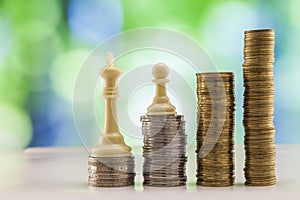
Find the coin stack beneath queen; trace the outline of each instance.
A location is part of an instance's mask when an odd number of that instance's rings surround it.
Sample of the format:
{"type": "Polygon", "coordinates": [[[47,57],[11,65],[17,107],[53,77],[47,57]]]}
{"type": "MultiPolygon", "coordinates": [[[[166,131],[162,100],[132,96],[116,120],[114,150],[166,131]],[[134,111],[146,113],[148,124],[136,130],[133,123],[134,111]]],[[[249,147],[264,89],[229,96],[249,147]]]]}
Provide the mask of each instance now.
{"type": "Polygon", "coordinates": [[[114,60],[112,54],[108,53],[107,58],[107,65],[101,70],[100,74],[105,81],[105,85],[103,91],[103,96],[105,99],[105,122],[104,133],[100,136],[98,144],[92,148],[92,153],[88,160],[88,170],[89,174],[88,183],[90,187],[117,187],[134,185],[135,174],[134,169],[134,158],[131,153],[131,147],[127,146],[122,135],[119,131],[116,109],[116,99],[118,96],[117,78],[121,75],[121,70],[114,65],[114,60]]]}

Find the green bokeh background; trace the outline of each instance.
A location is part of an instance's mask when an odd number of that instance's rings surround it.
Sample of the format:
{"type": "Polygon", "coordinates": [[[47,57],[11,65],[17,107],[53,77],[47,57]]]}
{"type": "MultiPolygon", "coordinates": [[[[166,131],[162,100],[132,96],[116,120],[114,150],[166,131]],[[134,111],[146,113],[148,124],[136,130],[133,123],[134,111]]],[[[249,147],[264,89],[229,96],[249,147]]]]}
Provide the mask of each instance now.
{"type": "Polygon", "coordinates": [[[297,132],[300,128],[300,94],[298,90],[300,69],[297,63],[298,53],[300,49],[300,26],[299,19],[300,1],[296,0],[250,0],[240,1],[218,0],[163,0],[86,0],[0,0],[0,148],[9,149],[20,149],[30,146],[68,146],[81,145],[76,133],[72,112],[72,97],[75,80],[82,63],[96,45],[115,34],[131,29],[147,27],[158,27],[172,29],[188,36],[201,45],[208,53],[220,71],[233,71],[236,75],[236,94],[237,98],[236,129],[235,141],[241,144],[243,140],[242,113],[242,97],[243,93],[242,74],[242,65],[243,31],[247,29],[266,28],[272,28],[276,29],[275,98],[275,111],[276,143],[300,143],[300,136],[297,132]]]}

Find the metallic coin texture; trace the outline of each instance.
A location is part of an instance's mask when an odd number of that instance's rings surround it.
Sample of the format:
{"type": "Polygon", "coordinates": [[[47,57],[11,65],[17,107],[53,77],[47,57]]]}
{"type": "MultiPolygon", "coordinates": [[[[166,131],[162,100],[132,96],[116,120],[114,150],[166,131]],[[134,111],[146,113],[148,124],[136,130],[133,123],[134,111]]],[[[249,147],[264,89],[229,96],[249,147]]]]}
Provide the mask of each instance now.
{"type": "Polygon", "coordinates": [[[116,157],[94,157],[90,156],[88,159],[88,175],[89,173],[88,181],[88,185],[92,187],[121,187],[134,185],[135,174],[134,169],[134,156],[116,157]]]}
{"type": "Polygon", "coordinates": [[[234,125],[235,98],[234,91],[234,74],[230,72],[219,72],[214,73],[197,73],[197,87],[198,105],[197,134],[196,138],[197,144],[196,148],[197,160],[197,186],[214,187],[223,187],[232,186],[235,180],[234,173],[234,139],[233,141],[234,125]]]}
{"type": "Polygon", "coordinates": [[[245,133],[244,140],[245,154],[246,152],[244,173],[246,181],[245,184],[248,186],[268,186],[276,184],[275,165],[275,157],[276,157],[274,141],[275,134],[275,130],[273,122],[274,114],[274,81],[273,70],[274,56],[275,34],[274,30],[266,29],[261,30],[252,30],[244,32],[244,62],[243,67],[244,89],[244,106],[243,122],[245,133]]]}
{"type": "Polygon", "coordinates": [[[144,157],[143,170],[144,186],[159,187],[176,187],[185,185],[186,181],[186,164],[187,160],[186,153],[186,142],[187,140],[185,132],[185,124],[184,117],[181,115],[174,116],[170,115],[151,115],[147,116],[141,116],[142,128],[142,132],[144,137],[143,156],[144,157]]]}

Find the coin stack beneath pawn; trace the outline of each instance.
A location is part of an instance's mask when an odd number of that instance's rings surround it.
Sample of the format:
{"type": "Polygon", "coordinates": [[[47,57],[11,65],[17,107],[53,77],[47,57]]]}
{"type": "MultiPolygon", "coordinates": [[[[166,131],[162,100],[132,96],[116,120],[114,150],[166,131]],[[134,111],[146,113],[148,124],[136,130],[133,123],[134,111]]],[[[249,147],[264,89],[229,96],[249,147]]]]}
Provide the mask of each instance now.
{"type": "Polygon", "coordinates": [[[185,123],[182,115],[173,116],[171,115],[150,115],[141,117],[142,125],[142,130],[144,138],[143,154],[144,160],[143,170],[144,184],[146,186],[156,186],[169,187],[186,185],[186,174],[185,169],[187,160],[186,153],[186,146],[185,123]]]}
{"type": "Polygon", "coordinates": [[[244,32],[244,62],[243,66],[244,86],[244,117],[243,121],[245,133],[245,138],[244,142],[246,155],[245,166],[244,170],[245,172],[246,185],[253,186],[267,186],[276,184],[275,167],[275,146],[274,141],[275,133],[275,129],[273,124],[274,110],[273,102],[274,98],[274,80],[273,73],[274,51],[274,39],[275,35],[274,30],[252,30],[244,32]]]}
{"type": "Polygon", "coordinates": [[[134,156],[114,157],[92,157],[90,156],[88,160],[88,168],[89,178],[88,182],[90,187],[118,187],[134,185],[135,174],[134,171],[134,156]]]}
{"type": "Polygon", "coordinates": [[[197,145],[196,149],[197,157],[197,186],[219,187],[232,186],[234,183],[234,118],[235,105],[234,84],[234,74],[229,72],[222,72],[220,73],[198,73],[197,76],[198,113],[198,117],[197,138],[196,137],[197,145]]]}

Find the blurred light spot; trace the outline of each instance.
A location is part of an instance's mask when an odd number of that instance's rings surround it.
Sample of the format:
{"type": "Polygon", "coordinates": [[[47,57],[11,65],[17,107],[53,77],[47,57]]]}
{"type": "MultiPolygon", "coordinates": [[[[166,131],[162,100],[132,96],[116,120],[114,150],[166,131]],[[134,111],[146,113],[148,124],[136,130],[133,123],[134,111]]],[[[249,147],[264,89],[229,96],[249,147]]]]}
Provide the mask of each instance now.
{"type": "MultiPolygon", "coordinates": [[[[138,116],[146,115],[148,106],[150,106],[155,95],[155,84],[151,83],[148,84],[150,85],[145,85],[141,87],[136,88],[130,95],[128,101],[128,106],[127,111],[129,114],[130,119],[133,123],[134,124],[139,127],[141,127],[141,123],[138,116]]],[[[176,93],[170,88],[168,88],[167,91],[168,96],[172,105],[176,106],[176,112],[179,114],[183,113],[182,112],[182,108],[180,100],[176,93]]],[[[121,119],[119,120],[124,122],[123,123],[126,121],[121,119]]]]}
{"type": "Polygon", "coordinates": [[[31,123],[28,116],[24,111],[19,109],[16,107],[4,103],[0,103],[0,149],[21,149],[27,146],[29,143],[31,139],[32,135],[32,130],[31,123]]]}
{"type": "Polygon", "coordinates": [[[50,77],[53,90],[60,96],[64,99],[69,102],[72,102],[73,96],[74,86],[77,76],[78,73],[82,64],[85,60],[89,54],[89,50],[74,50],[69,52],[68,52],[59,56],[58,57],[55,61],[51,69],[50,73],[50,77]]]}
{"type": "MultiPolygon", "coordinates": [[[[123,71],[123,74],[127,73],[131,70],[137,67],[142,66],[146,64],[152,63],[153,65],[159,62],[163,62],[168,65],[168,67],[185,77],[186,81],[192,86],[190,87],[195,87],[194,81],[195,79],[195,74],[197,71],[194,66],[193,66],[186,60],[178,55],[174,54],[174,53],[162,50],[154,49],[139,49],[141,50],[134,51],[121,56],[115,61],[117,66],[121,67],[123,71]]],[[[159,38],[159,34],[158,36],[151,38],[147,38],[150,40],[154,40],[159,38]]],[[[135,42],[133,41],[123,41],[126,42],[135,42]]],[[[148,80],[150,81],[153,79],[151,74],[151,79],[148,80]]]]}
{"type": "Polygon", "coordinates": [[[162,27],[166,29],[169,29],[183,33],[189,37],[192,36],[196,36],[195,32],[196,33],[194,26],[190,23],[183,22],[180,20],[174,20],[174,18],[171,19],[165,19],[163,22],[162,20],[158,22],[157,22],[155,26],[160,27],[162,27]]]}
{"type": "MultiPolygon", "coordinates": [[[[4,4],[3,9],[10,15],[11,19],[11,23],[15,25],[21,25],[26,21],[28,22],[33,20],[37,20],[41,21],[47,25],[51,26],[55,26],[59,24],[60,23],[62,11],[61,8],[62,1],[56,0],[28,0],[24,1],[16,0],[11,0],[7,1],[4,1],[4,4]]],[[[18,26],[14,27],[18,29],[18,26]]]]}
{"type": "Polygon", "coordinates": [[[51,36],[55,33],[54,27],[44,23],[43,21],[35,20],[33,21],[31,21],[22,23],[22,25],[18,26],[18,36],[22,38],[21,39],[28,41],[41,41],[46,39],[51,36]]]}
{"type": "Polygon", "coordinates": [[[0,63],[5,59],[9,52],[11,45],[11,39],[9,27],[8,23],[2,18],[0,16],[0,39],[1,43],[0,48],[0,63]]]}
{"type": "Polygon", "coordinates": [[[299,31],[300,27],[299,21],[300,15],[299,9],[300,7],[300,1],[298,0],[294,0],[289,2],[289,6],[290,12],[289,12],[291,20],[291,22],[299,31]]]}
{"type": "Polygon", "coordinates": [[[293,59],[281,59],[276,61],[276,66],[280,67],[286,65],[287,62],[290,65],[289,70],[284,70],[280,71],[280,76],[276,76],[275,79],[275,85],[276,89],[275,93],[275,97],[280,103],[280,107],[284,107],[288,109],[290,111],[294,111],[298,110],[299,113],[300,109],[300,93],[298,92],[287,92],[287,88],[291,91],[298,91],[299,89],[298,90],[300,83],[299,75],[300,71],[297,67],[291,67],[297,65],[293,63],[293,59]],[[294,106],[296,105],[297,107],[294,106]]]}
{"type": "Polygon", "coordinates": [[[75,39],[79,39],[86,42],[90,44],[96,44],[117,33],[121,32],[122,28],[123,20],[123,14],[120,2],[119,0],[109,0],[111,1],[103,0],[91,0],[87,1],[75,0],[71,0],[69,5],[68,16],[69,23],[71,31],[75,39]]]}
{"type": "Polygon", "coordinates": [[[34,95],[35,103],[32,107],[31,115],[34,129],[34,137],[31,142],[30,146],[52,146],[71,145],[75,145],[79,143],[72,121],[72,108],[69,102],[66,102],[62,99],[56,97],[51,93],[42,93],[44,94],[34,95]]]}
{"type": "Polygon", "coordinates": [[[5,63],[0,64],[0,100],[5,102],[9,102],[15,104],[19,104],[17,105],[23,104],[24,101],[26,97],[27,91],[27,84],[19,73],[10,62],[3,62],[5,63]]]}
{"type": "Polygon", "coordinates": [[[206,47],[213,53],[217,55],[215,56],[221,55],[229,61],[235,61],[242,58],[243,40],[243,35],[244,31],[248,29],[257,28],[258,22],[259,21],[257,13],[254,8],[250,6],[245,3],[238,2],[232,1],[234,2],[227,2],[220,5],[213,9],[206,21],[206,23],[203,28],[200,26],[200,34],[203,35],[203,40],[206,47]],[[237,55],[241,55],[240,57],[237,55]]]}
{"type": "Polygon", "coordinates": [[[75,127],[73,125],[73,120],[70,116],[70,118],[64,121],[66,122],[61,126],[56,129],[56,137],[54,145],[57,146],[72,146],[76,145],[77,146],[81,144],[79,139],[77,135],[75,127]]]}
{"type": "MultiPolygon", "coordinates": [[[[10,54],[9,65],[13,68],[21,75],[33,78],[29,81],[35,85],[30,89],[37,91],[45,90],[45,87],[48,87],[47,81],[46,77],[50,67],[55,59],[63,50],[63,40],[58,33],[53,31],[53,29],[45,27],[45,32],[41,31],[41,33],[34,38],[30,36],[30,31],[25,31],[19,35],[15,37],[13,46],[10,54]]],[[[32,35],[36,35],[33,32],[32,35]]]]}

